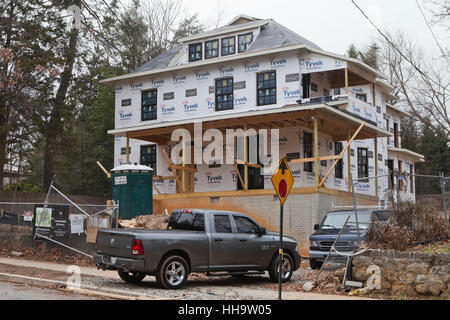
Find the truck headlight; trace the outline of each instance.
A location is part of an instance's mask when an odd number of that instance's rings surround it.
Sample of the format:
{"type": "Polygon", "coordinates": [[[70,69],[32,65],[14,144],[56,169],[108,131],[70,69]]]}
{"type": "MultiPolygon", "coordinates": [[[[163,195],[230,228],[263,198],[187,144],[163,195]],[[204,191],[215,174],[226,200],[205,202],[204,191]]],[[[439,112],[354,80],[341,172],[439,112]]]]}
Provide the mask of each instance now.
{"type": "Polygon", "coordinates": [[[314,247],[319,247],[320,246],[319,241],[311,241],[311,246],[314,247]]]}

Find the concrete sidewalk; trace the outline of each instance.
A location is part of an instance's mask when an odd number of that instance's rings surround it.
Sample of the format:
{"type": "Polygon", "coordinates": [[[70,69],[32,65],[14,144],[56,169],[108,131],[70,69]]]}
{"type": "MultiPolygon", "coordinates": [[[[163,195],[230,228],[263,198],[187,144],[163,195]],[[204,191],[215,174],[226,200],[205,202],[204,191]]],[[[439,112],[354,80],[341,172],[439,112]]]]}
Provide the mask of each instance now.
{"type": "MultiPolygon", "coordinates": [[[[94,286],[87,285],[86,288],[102,291],[118,293],[133,296],[139,295],[144,296],[148,294],[144,292],[151,293],[154,298],[170,299],[184,296],[189,300],[190,294],[197,294],[206,297],[224,297],[224,299],[237,299],[272,300],[277,299],[279,293],[275,290],[249,288],[241,286],[231,286],[225,282],[217,285],[207,285],[203,283],[199,283],[176,291],[170,291],[158,289],[154,277],[148,277],[149,281],[146,286],[133,286],[121,281],[116,271],[104,271],[88,267],[80,267],[81,276],[87,276],[99,279],[98,283],[92,282],[94,286]],[[119,288],[117,284],[121,284],[119,288]]],[[[67,269],[70,265],[20,259],[8,258],[0,257],[0,264],[21,267],[68,273],[67,269]]],[[[283,300],[373,300],[362,297],[352,297],[344,295],[334,295],[298,292],[289,292],[283,291],[283,300]]],[[[16,282],[21,279],[30,278],[32,284],[39,285],[39,280],[44,285],[50,283],[63,285],[64,282],[52,280],[44,274],[36,278],[2,274],[3,280],[9,277],[16,282]]]]}
{"type": "MultiPolygon", "coordinates": [[[[67,272],[67,268],[71,265],[53,263],[49,262],[35,261],[22,259],[8,258],[0,257],[0,264],[4,264],[8,265],[26,267],[42,269],[63,272],[67,272]]],[[[82,275],[100,277],[105,277],[117,279],[120,279],[116,271],[105,271],[90,267],[79,267],[82,275]]]]}

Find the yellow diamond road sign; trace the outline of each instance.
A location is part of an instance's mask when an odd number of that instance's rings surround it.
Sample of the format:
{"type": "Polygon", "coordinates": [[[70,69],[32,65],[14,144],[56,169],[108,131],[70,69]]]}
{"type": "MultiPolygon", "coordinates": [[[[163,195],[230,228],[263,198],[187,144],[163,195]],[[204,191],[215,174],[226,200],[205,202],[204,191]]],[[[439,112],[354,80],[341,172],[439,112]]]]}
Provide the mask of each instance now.
{"type": "Polygon", "coordinates": [[[282,205],[284,204],[289,194],[294,183],[294,179],[287,163],[286,158],[281,159],[276,172],[272,177],[272,183],[276,191],[282,205]]]}

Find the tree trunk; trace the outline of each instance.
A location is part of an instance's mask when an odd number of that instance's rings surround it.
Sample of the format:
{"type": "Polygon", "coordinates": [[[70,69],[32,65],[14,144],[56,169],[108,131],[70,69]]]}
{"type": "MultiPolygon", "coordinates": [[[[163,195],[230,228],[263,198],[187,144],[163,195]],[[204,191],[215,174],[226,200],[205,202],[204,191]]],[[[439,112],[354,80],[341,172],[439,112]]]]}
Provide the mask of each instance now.
{"type": "MultiPolygon", "coordinates": [[[[54,167],[54,159],[57,149],[58,137],[63,134],[63,124],[61,121],[61,114],[65,104],[66,95],[72,79],[72,73],[76,55],[77,53],[77,47],[79,31],[75,28],[73,28],[70,35],[69,45],[66,51],[66,61],[65,68],[61,76],[60,84],[55,98],[51,115],[45,134],[46,138],[46,142],[44,156],[43,188],[45,193],[49,188],[55,172],[54,167]]],[[[76,5],[80,5],[79,1],[76,1],[76,5]]]]}

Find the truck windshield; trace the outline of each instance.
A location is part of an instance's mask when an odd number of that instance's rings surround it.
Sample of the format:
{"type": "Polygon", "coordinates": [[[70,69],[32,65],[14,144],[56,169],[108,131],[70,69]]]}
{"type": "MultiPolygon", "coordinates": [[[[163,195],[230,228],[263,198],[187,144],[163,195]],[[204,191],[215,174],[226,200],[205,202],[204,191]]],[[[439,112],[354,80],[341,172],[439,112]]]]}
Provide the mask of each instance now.
{"type": "Polygon", "coordinates": [[[168,229],[181,230],[201,231],[205,231],[204,214],[192,212],[173,212],[169,220],[168,229]]]}
{"type": "MultiPolygon", "coordinates": [[[[351,216],[346,226],[351,229],[356,228],[356,221],[354,212],[339,212],[337,213],[331,213],[327,215],[320,226],[320,230],[325,230],[342,229],[348,216],[351,216]]],[[[362,229],[367,229],[371,222],[371,214],[366,212],[361,212],[363,213],[358,213],[358,217],[359,227],[362,229]]]]}

